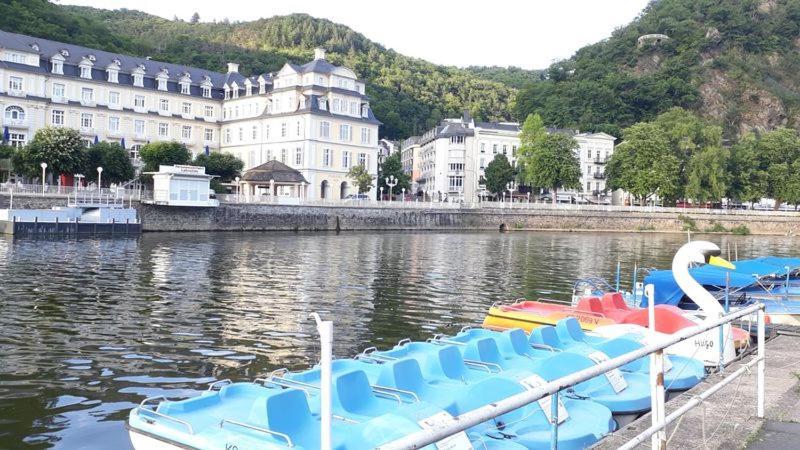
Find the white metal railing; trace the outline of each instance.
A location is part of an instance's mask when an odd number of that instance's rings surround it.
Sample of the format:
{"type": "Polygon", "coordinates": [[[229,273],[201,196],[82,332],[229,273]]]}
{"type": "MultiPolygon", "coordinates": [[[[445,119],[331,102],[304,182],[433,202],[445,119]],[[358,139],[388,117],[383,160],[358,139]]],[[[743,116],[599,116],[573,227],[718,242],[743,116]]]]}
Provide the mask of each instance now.
{"type": "Polygon", "coordinates": [[[63,197],[65,198],[79,196],[108,196],[125,200],[144,200],[152,198],[152,190],[127,189],[122,187],[98,189],[92,186],[82,187],[35,184],[7,183],[0,183],[0,194],[17,195],[34,195],[50,197],[63,197]]]}
{"type": "MultiPolygon", "coordinates": [[[[466,430],[472,427],[537,401],[548,395],[552,396],[551,431],[551,448],[557,448],[558,408],[558,396],[560,391],[646,356],[653,355],[656,366],[660,371],[655,373],[655,377],[663,382],[664,358],[664,350],[670,346],[746,316],[756,313],[758,323],[757,354],[755,358],[696,398],[700,399],[708,397],[743,374],[748,373],[751,366],[757,363],[757,401],[756,414],[759,419],[764,417],[765,338],[764,319],[764,305],[759,303],[690,328],[685,329],[667,337],[659,343],[646,345],[637,350],[618,357],[601,362],[594,366],[560,378],[535,388],[489,404],[457,416],[452,421],[424,430],[419,431],[381,446],[380,450],[418,449],[466,430]]],[[[659,419],[657,414],[653,413],[653,426],[644,431],[622,448],[631,448],[662,430],[679,416],[700,403],[693,399],[668,416],[659,419]]],[[[652,395],[652,411],[664,411],[665,397],[661,395],[652,395]]],[[[666,441],[659,437],[653,448],[666,448],[666,441]]]]}

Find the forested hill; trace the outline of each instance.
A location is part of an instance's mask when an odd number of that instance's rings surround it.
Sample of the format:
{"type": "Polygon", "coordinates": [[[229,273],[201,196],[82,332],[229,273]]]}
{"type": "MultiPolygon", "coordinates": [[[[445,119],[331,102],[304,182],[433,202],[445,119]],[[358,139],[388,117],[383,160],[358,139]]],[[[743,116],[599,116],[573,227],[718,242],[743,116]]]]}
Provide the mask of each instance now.
{"type": "Polygon", "coordinates": [[[465,109],[469,109],[473,116],[486,120],[507,120],[511,118],[511,104],[516,90],[499,81],[493,81],[503,69],[493,71],[493,76],[482,77],[469,70],[440,66],[418,59],[407,57],[371,41],[364,36],[343,25],[301,14],[268,18],[239,23],[168,20],[134,10],[106,10],[83,7],[57,5],[43,0],[1,0],[0,5],[0,29],[107,50],[143,56],[150,56],[154,59],[223,71],[227,61],[239,62],[241,71],[246,74],[276,71],[286,62],[305,63],[313,57],[313,47],[326,47],[331,62],[351,67],[365,80],[375,114],[385,123],[381,130],[382,136],[397,139],[423,132],[444,117],[458,115],[465,109]]]}
{"type": "Polygon", "coordinates": [[[766,130],[781,125],[797,128],[800,123],[800,52],[800,0],[654,0],[632,23],[615,31],[610,38],[579,50],[572,58],[554,64],[545,71],[546,81],[529,84],[517,97],[514,114],[521,118],[531,112],[539,112],[546,123],[556,126],[606,131],[620,137],[620,129],[642,120],[649,120],[672,106],[690,108],[723,126],[727,137],[732,138],[751,130],[766,130]],[[649,34],[665,34],[667,39],[645,39],[639,44],[639,37],[649,34]]]}

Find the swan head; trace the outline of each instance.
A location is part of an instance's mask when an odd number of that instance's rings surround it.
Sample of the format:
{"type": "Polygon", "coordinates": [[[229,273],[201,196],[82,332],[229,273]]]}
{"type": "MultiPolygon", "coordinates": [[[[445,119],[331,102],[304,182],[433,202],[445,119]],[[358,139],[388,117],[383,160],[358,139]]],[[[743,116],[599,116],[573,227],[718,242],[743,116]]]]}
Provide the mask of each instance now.
{"type": "Polygon", "coordinates": [[[676,254],[675,260],[680,260],[682,266],[688,268],[689,264],[693,263],[698,265],[707,264],[729,269],[735,269],[735,266],[720,256],[721,252],[720,248],[714,243],[706,241],[693,241],[682,246],[676,254]]]}

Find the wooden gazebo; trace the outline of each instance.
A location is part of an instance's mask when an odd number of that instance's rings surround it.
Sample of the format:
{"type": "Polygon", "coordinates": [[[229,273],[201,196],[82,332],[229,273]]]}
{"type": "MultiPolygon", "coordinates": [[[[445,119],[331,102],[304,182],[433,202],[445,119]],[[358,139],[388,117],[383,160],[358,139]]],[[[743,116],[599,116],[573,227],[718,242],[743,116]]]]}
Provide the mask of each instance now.
{"type": "Polygon", "coordinates": [[[301,173],[283,163],[276,160],[272,160],[246,171],[241,178],[242,190],[246,196],[256,198],[260,196],[269,196],[273,198],[292,198],[301,199],[306,198],[306,188],[309,184],[301,173]]]}

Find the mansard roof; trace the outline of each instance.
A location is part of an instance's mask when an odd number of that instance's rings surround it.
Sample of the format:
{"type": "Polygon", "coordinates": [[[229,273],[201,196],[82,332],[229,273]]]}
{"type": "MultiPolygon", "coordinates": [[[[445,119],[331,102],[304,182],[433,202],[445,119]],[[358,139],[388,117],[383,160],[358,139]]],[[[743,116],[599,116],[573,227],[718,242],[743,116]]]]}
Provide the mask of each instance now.
{"type": "Polygon", "coordinates": [[[490,129],[495,130],[503,131],[520,132],[521,128],[519,123],[505,122],[478,122],[474,124],[476,128],[490,129]]]}

